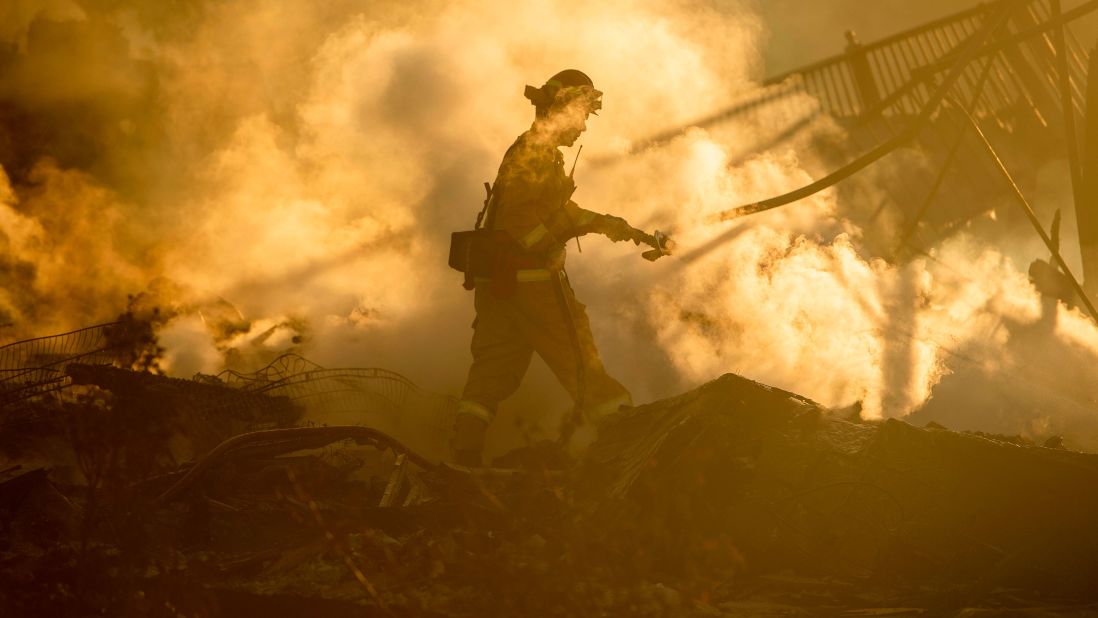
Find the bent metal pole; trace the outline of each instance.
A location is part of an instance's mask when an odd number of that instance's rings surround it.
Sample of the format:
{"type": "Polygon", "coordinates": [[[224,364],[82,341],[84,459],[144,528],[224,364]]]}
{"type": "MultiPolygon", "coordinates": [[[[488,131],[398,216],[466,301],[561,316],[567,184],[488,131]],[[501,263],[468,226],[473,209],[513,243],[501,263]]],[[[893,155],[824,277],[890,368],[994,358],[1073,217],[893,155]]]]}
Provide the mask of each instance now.
{"type": "Polygon", "coordinates": [[[966,109],[958,105],[957,107],[964,115],[975,134],[982,143],[993,161],[1011,189],[1013,194],[1022,207],[1028,219],[1049,250],[1051,255],[1070,282],[1074,291],[1084,305],[1093,320],[1098,323],[1098,313],[1076,278],[1060,254],[1059,249],[1042,227],[1033,209],[1018,186],[976,121],[966,109]]]}
{"type": "MultiPolygon", "coordinates": [[[[1002,5],[996,19],[988,20],[982,29],[970,37],[965,43],[943,57],[937,63],[949,68],[947,76],[937,87],[920,114],[896,135],[832,173],[809,184],[788,193],[716,213],[710,218],[713,223],[727,221],[787,205],[813,195],[842,181],[906,144],[920,133],[927,120],[966,67],[974,60],[999,53],[1004,49],[1035,37],[1098,9],[1098,0],[1090,0],[1032,28],[1015,33],[992,44],[985,45],[990,35],[1002,25],[1016,3],[1008,1],[1002,5]]],[[[913,78],[883,100],[866,114],[879,113],[939,71],[927,71],[921,77],[913,78]]]]}

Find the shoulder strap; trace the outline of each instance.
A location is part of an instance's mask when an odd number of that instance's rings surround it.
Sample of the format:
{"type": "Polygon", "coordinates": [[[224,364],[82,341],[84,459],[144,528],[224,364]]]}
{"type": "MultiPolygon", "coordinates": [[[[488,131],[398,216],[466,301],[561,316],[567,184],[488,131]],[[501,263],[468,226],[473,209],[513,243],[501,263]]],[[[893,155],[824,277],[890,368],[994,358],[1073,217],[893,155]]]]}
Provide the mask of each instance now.
{"type": "Polygon", "coordinates": [[[493,184],[485,183],[486,197],[484,201],[484,205],[477,217],[475,229],[493,229],[495,220],[496,210],[493,206],[498,202],[499,198],[497,186],[500,173],[514,150],[522,144],[526,133],[518,137],[507,150],[501,162],[500,168],[497,172],[497,183],[493,184]]]}
{"type": "Polygon", "coordinates": [[[493,193],[493,187],[488,182],[484,182],[484,187],[486,191],[486,197],[483,203],[483,207],[479,212],[476,219],[474,230],[480,230],[483,223],[487,229],[491,227],[491,221],[485,222],[484,219],[488,211],[492,201],[493,193]]]}

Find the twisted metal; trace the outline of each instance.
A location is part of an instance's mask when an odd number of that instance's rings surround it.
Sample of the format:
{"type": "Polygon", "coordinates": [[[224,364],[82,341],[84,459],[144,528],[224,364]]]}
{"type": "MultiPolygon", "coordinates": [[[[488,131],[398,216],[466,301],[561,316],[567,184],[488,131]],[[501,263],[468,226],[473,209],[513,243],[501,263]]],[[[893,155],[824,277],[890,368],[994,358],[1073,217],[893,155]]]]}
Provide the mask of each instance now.
{"type": "Polygon", "coordinates": [[[247,390],[259,389],[290,376],[313,370],[321,369],[320,366],[294,353],[288,353],[280,356],[266,366],[252,373],[244,373],[228,369],[221,372],[215,376],[222,382],[247,390]]]}
{"type": "MultiPolygon", "coordinates": [[[[785,135],[783,128],[809,124],[805,121],[826,114],[843,124],[860,126],[871,142],[882,143],[903,129],[895,121],[919,114],[932,99],[937,83],[950,71],[964,48],[992,18],[1006,12],[1007,24],[992,40],[986,42],[973,59],[991,58],[992,66],[986,87],[981,83],[979,66],[966,67],[949,94],[960,100],[972,100],[978,91],[984,91],[972,114],[1006,127],[1017,120],[1020,113],[1043,125],[1062,116],[1055,66],[1056,54],[1052,31],[1098,8],[1098,2],[1090,1],[1057,16],[1050,0],[995,0],[863,45],[852,38],[845,52],[766,79],[759,90],[724,109],[697,120],[639,141],[629,154],[668,143],[691,127],[710,128],[734,120],[757,121],[766,113],[766,126],[776,127],[777,134],[785,135]]],[[[1065,26],[1067,58],[1073,107],[1081,114],[1085,108],[1088,52],[1065,26]]]]}
{"type": "Polygon", "coordinates": [[[0,346],[0,410],[16,405],[27,400],[68,386],[71,382],[65,370],[71,363],[98,364],[110,364],[118,359],[123,346],[111,337],[112,330],[121,326],[122,322],[111,322],[87,327],[66,333],[33,338],[0,346]]]}
{"type": "MultiPolygon", "coordinates": [[[[793,203],[835,185],[901,148],[917,147],[931,169],[943,169],[963,160],[966,182],[950,189],[999,186],[1000,171],[984,157],[982,145],[969,137],[960,142],[964,154],[957,160],[951,154],[957,135],[967,130],[963,121],[941,110],[943,100],[976,101],[969,111],[986,130],[1009,133],[1020,127],[1038,130],[1050,146],[1072,138],[1071,131],[1051,130],[1069,123],[1069,112],[1082,113],[1086,106],[1088,55],[1067,25],[1098,8],[1098,0],[1089,0],[1070,10],[1060,12],[1055,0],[995,0],[863,45],[850,33],[846,52],[767,79],[760,90],[724,110],[641,142],[626,155],[668,143],[691,127],[712,128],[735,119],[755,126],[756,143],[742,144],[743,154],[732,162],[775,147],[817,124],[813,120],[826,115],[845,130],[845,141],[833,145],[838,167],[826,176],[780,195],[725,210],[711,217],[710,222],[725,221],[793,203]]],[[[895,174],[887,190],[905,211],[916,209],[917,196],[926,192],[913,175],[895,174]]],[[[958,197],[951,206],[949,217],[966,221],[982,212],[969,204],[974,200],[958,197]]],[[[601,159],[601,164],[618,160],[617,156],[601,159]]],[[[1031,166],[1033,161],[1019,160],[1016,165],[1031,166]]],[[[934,200],[934,189],[925,201],[934,200]]]]}
{"type": "Polygon", "coordinates": [[[225,384],[259,395],[284,397],[319,415],[345,415],[357,417],[386,418],[397,421],[412,415],[417,423],[442,427],[450,423],[456,411],[456,400],[452,397],[423,391],[407,378],[395,372],[379,368],[326,368],[293,353],[280,356],[263,368],[251,373],[228,370],[222,372],[216,377],[225,384]]]}

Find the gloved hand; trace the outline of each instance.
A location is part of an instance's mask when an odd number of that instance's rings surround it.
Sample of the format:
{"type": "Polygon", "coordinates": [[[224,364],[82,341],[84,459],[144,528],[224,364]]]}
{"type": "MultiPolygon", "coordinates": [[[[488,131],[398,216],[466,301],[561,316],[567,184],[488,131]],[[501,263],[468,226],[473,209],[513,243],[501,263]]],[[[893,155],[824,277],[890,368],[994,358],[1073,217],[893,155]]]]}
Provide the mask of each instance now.
{"type": "Polygon", "coordinates": [[[602,219],[599,223],[598,230],[612,241],[616,242],[628,240],[634,241],[638,245],[645,240],[643,237],[644,233],[634,228],[624,219],[611,215],[602,215],[602,219]]]}

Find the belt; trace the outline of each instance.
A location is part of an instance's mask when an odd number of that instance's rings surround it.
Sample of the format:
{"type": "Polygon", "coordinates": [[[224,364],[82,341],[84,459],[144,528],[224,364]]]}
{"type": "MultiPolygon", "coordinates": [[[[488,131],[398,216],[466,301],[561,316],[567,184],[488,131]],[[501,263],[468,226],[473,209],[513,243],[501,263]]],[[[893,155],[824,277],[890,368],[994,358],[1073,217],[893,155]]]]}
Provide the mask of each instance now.
{"type": "MultiPolygon", "coordinates": [[[[564,275],[563,271],[547,269],[525,269],[516,271],[516,281],[521,283],[534,282],[544,282],[549,281],[559,275],[554,274],[559,272],[562,278],[564,275]]],[[[490,277],[475,277],[475,281],[479,283],[492,281],[490,277]]]]}

